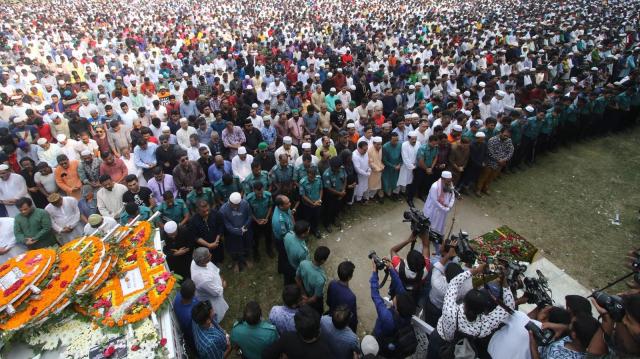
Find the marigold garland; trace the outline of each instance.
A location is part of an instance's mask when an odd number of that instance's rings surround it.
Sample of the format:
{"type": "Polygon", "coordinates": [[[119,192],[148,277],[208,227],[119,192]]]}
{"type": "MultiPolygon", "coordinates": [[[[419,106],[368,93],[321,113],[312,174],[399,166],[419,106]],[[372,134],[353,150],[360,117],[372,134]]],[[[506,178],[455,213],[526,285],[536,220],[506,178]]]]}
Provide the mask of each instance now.
{"type": "Polygon", "coordinates": [[[42,313],[47,311],[62,299],[67,296],[72,287],[71,285],[78,275],[80,271],[80,255],[74,251],[60,253],[58,265],[54,270],[55,274],[49,282],[41,291],[37,298],[33,298],[23,310],[14,314],[5,322],[0,324],[0,329],[5,330],[16,330],[21,328],[38,319],[42,313]]]}
{"type": "Polygon", "coordinates": [[[119,246],[128,250],[134,248],[144,247],[148,245],[151,237],[152,232],[151,223],[147,221],[141,221],[134,227],[132,232],[123,239],[120,243],[119,246]]]}
{"type": "Polygon", "coordinates": [[[8,304],[12,304],[21,298],[29,299],[25,294],[28,290],[30,285],[36,285],[48,274],[52,267],[56,257],[56,253],[53,249],[43,248],[45,249],[32,250],[10,259],[0,268],[0,278],[3,277],[15,268],[19,269],[24,275],[21,279],[5,290],[0,289],[0,310],[4,310],[8,304]]]}
{"type": "Polygon", "coordinates": [[[120,284],[120,276],[114,274],[94,295],[94,301],[91,308],[80,308],[79,312],[86,313],[96,318],[101,324],[109,326],[120,326],[139,321],[151,315],[152,311],[156,311],[168,297],[176,282],[175,278],[166,268],[163,254],[151,248],[142,247],[129,251],[126,256],[119,258],[119,272],[122,276],[127,272],[139,268],[144,285],[142,289],[124,296],[120,284]],[[139,296],[139,298],[127,308],[120,308],[123,304],[139,296]],[[124,316],[113,318],[114,311],[124,309],[124,316]]]}
{"type": "Polygon", "coordinates": [[[97,237],[89,236],[91,237],[82,237],[74,240],[60,247],[62,252],[72,251],[77,251],[80,253],[82,266],[80,275],[87,278],[82,282],[76,284],[76,291],[80,294],[84,292],[88,289],[95,277],[101,267],[101,263],[106,253],[106,245],[97,237]]]}

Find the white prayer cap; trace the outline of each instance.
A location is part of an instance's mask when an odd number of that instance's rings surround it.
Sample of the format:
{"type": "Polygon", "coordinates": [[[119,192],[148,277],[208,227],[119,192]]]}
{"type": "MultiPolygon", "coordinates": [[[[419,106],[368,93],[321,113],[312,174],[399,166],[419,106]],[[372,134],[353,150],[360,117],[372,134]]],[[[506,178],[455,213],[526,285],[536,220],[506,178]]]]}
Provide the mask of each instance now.
{"type": "Polygon", "coordinates": [[[183,117],[181,119],[180,117],[179,123],[188,123],[188,119],[183,117]]]}
{"type": "Polygon", "coordinates": [[[382,143],[382,137],[378,136],[374,136],[376,137],[373,137],[373,142],[376,143],[382,143]]]}
{"type": "Polygon", "coordinates": [[[161,129],[162,132],[169,131],[170,131],[170,127],[166,126],[163,126],[161,129]]]}
{"type": "Polygon", "coordinates": [[[342,68],[338,68],[337,70],[338,72],[342,72],[343,71],[342,68]]]}
{"type": "Polygon", "coordinates": [[[471,95],[472,94],[468,91],[466,91],[463,93],[464,97],[470,97],[471,95]]]}
{"type": "Polygon", "coordinates": [[[170,221],[164,224],[164,231],[169,234],[175,233],[177,230],[178,226],[176,222],[174,221],[170,221]]]}
{"type": "Polygon", "coordinates": [[[451,179],[452,177],[452,173],[449,171],[443,171],[441,175],[442,178],[445,179],[451,179]]]}
{"type": "Polygon", "coordinates": [[[100,99],[104,99],[108,97],[104,94],[101,94],[97,97],[100,99]]]}
{"type": "Polygon", "coordinates": [[[244,146],[240,146],[242,147],[239,147],[237,153],[239,154],[237,155],[242,155],[247,154],[247,151],[245,147],[244,146]]]}
{"type": "Polygon", "coordinates": [[[424,75],[420,78],[423,80],[428,80],[429,79],[428,76],[424,75]]]}
{"type": "Polygon", "coordinates": [[[499,91],[496,91],[496,95],[499,96],[503,97],[507,94],[503,91],[501,90],[497,90],[499,91]]]}
{"type": "Polygon", "coordinates": [[[311,143],[306,142],[301,145],[302,149],[311,149],[311,143]]]}
{"type": "Polygon", "coordinates": [[[16,124],[26,122],[26,121],[25,117],[16,117],[15,119],[14,117],[13,123],[16,124]]]}
{"type": "Polygon", "coordinates": [[[409,137],[417,137],[417,133],[414,129],[414,131],[410,131],[408,134],[409,137]]]}
{"type": "Polygon", "coordinates": [[[81,152],[81,156],[88,156],[92,154],[90,150],[86,149],[85,149],[81,152]]]}
{"type": "Polygon", "coordinates": [[[255,109],[259,107],[258,104],[254,103],[250,106],[255,109]]]}
{"type": "Polygon", "coordinates": [[[573,77],[570,79],[570,80],[572,84],[577,84],[578,82],[577,78],[573,77]]]}
{"type": "Polygon", "coordinates": [[[9,170],[9,166],[5,164],[0,164],[0,171],[4,171],[9,170]]]}
{"type": "Polygon", "coordinates": [[[410,85],[409,88],[409,90],[415,90],[415,86],[414,85],[410,85]]]}
{"type": "Polygon", "coordinates": [[[592,66],[591,71],[598,71],[598,68],[597,67],[593,67],[592,66]]]}
{"type": "Polygon", "coordinates": [[[486,136],[484,132],[478,131],[477,133],[476,131],[475,137],[478,138],[485,138],[486,136]]]}
{"type": "Polygon", "coordinates": [[[348,123],[346,127],[349,128],[355,128],[355,124],[353,123],[348,123]]]}
{"type": "Polygon", "coordinates": [[[362,351],[364,355],[372,354],[373,355],[377,355],[379,351],[379,345],[376,339],[371,335],[367,335],[362,339],[361,344],[361,351],[362,351]]]}
{"type": "Polygon", "coordinates": [[[184,76],[182,77],[188,77],[189,76],[188,73],[184,72],[182,75],[184,76]]]}
{"type": "Polygon", "coordinates": [[[335,87],[331,87],[330,90],[330,92],[336,92],[336,88],[335,87]]]}
{"type": "Polygon", "coordinates": [[[59,79],[58,84],[61,86],[65,85],[65,81],[64,80],[60,80],[59,79]]]}
{"type": "Polygon", "coordinates": [[[328,72],[327,76],[330,77],[334,76],[333,75],[333,73],[332,72],[328,72]]]}
{"type": "Polygon", "coordinates": [[[456,125],[453,125],[453,131],[460,132],[462,132],[462,126],[458,124],[454,124],[456,125]]]}
{"type": "Polygon", "coordinates": [[[283,143],[287,144],[291,144],[292,142],[292,138],[290,136],[287,136],[283,137],[283,143]]]}
{"type": "Polygon", "coordinates": [[[350,87],[349,85],[349,89],[352,91],[355,91],[356,90],[356,86],[355,85],[351,85],[350,87]]]}
{"type": "Polygon", "coordinates": [[[241,201],[241,194],[238,192],[233,192],[229,197],[229,199],[230,203],[235,204],[239,204],[241,201]]]}
{"type": "Polygon", "coordinates": [[[299,68],[303,71],[306,70],[306,66],[301,66],[301,68],[299,68]]]}
{"type": "Polygon", "coordinates": [[[58,142],[62,142],[66,140],[67,139],[66,135],[62,134],[58,134],[56,137],[56,139],[58,142]]]}
{"type": "Polygon", "coordinates": [[[449,94],[450,97],[456,97],[457,95],[455,91],[450,91],[449,94]]]}
{"type": "Polygon", "coordinates": [[[250,76],[249,75],[245,75],[244,78],[246,79],[250,79],[250,76]]]}
{"type": "Polygon", "coordinates": [[[482,81],[478,83],[479,87],[484,88],[486,86],[485,82],[482,82],[482,81]]]}
{"type": "Polygon", "coordinates": [[[530,113],[533,113],[535,110],[533,106],[529,105],[525,107],[525,110],[530,113]]]}
{"type": "Polygon", "coordinates": [[[40,138],[37,140],[37,144],[39,145],[43,145],[47,143],[47,140],[44,138],[40,138]]]}

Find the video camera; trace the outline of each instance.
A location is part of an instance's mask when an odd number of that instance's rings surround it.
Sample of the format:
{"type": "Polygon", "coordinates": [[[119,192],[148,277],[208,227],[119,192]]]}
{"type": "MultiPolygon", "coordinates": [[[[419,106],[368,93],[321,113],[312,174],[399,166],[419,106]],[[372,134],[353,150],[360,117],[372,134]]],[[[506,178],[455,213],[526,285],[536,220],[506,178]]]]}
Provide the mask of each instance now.
{"type": "Polygon", "coordinates": [[[504,274],[508,284],[514,290],[522,288],[522,280],[524,277],[524,273],[527,269],[527,266],[519,263],[515,261],[510,261],[504,258],[496,258],[497,263],[504,268],[503,274],[495,268],[493,261],[492,262],[489,258],[487,262],[488,265],[485,269],[484,275],[497,275],[504,274]]]}
{"type": "Polygon", "coordinates": [[[467,232],[460,230],[458,235],[451,234],[449,242],[457,241],[456,249],[456,254],[462,262],[469,264],[473,264],[476,259],[476,253],[470,245],[469,240],[469,236],[467,232]]]}
{"type": "Polygon", "coordinates": [[[524,292],[528,299],[528,304],[535,304],[539,307],[541,307],[553,304],[552,293],[551,289],[549,287],[547,278],[544,276],[540,270],[536,270],[538,277],[525,277],[523,281],[525,288],[524,292]]]}
{"type": "Polygon", "coordinates": [[[616,295],[610,295],[601,291],[597,291],[592,294],[592,297],[596,300],[597,304],[606,310],[609,314],[612,320],[616,322],[621,322],[626,312],[623,301],[621,297],[616,295]]]}
{"type": "Polygon", "coordinates": [[[442,237],[441,235],[430,230],[430,220],[418,209],[412,206],[410,206],[409,210],[405,211],[403,215],[403,222],[410,222],[411,229],[413,235],[416,235],[428,233],[429,235],[429,240],[439,244],[442,243],[442,237]]]}
{"type": "Polygon", "coordinates": [[[540,329],[537,325],[530,321],[524,326],[527,330],[531,331],[536,341],[539,346],[546,346],[550,344],[553,340],[555,333],[552,329],[540,329]]]}

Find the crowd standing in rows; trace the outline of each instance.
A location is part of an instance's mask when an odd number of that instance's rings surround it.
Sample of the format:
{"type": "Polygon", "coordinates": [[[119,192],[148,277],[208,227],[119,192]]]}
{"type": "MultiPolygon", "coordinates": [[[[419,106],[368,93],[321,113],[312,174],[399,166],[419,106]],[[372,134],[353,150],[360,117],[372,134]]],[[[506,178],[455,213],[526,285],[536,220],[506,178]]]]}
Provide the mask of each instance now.
{"type": "MultiPolygon", "coordinates": [[[[135,218],[148,219],[156,210],[161,213],[155,224],[160,227],[170,269],[186,278],[175,306],[184,310],[181,325],[189,342],[202,357],[218,358],[230,348],[218,324],[228,309],[219,266],[230,256],[229,267],[238,272],[260,261],[260,245],[271,259],[276,256],[285,283],[284,306],[271,309],[270,323],[260,321],[261,310],[255,301],[246,305],[243,322],[231,334],[244,338],[259,330],[261,340],[241,347],[246,358],[261,357],[260,349],[275,341],[264,356],[348,357],[357,351],[355,297],[348,287],[354,264],[344,262],[328,292],[329,318],[323,317],[326,274],[322,267],[331,251],[319,246],[311,256],[306,245],[308,237],[341,228],[340,217],[355,204],[405,200],[411,205],[435,188],[436,201],[424,206],[432,218],[440,232],[452,203],[445,203],[440,178],[452,183],[458,192],[486,196],[495,178],[533,165],[545,153],[587,138],[621,132],[635,125],[640,109],[638,1],[550,3],[512,0],[503,2],[409,1],[402,5],[373,1],[295,1],[286,3],[229,1],[225,3],[176,1],[22,2],[6,4],[1,17],[0,138],[0,229],[0,262],[29,249],[63,244],[80,235],[106,232],[135,218]],[[317,342],[319,328],[337,340],[321,345],[317,342]]],[[[381,343],[411,311],[410,301],[398,294],[397,310],[374,333],[381,343]]],[[[430,270],[429,249],[422,255],[407,257],[412,276],[430,270]]],[[[444,329],[434,316],[442,340],[451,340],[450,329],[444,329]]],[[[436,312],[442,313],[443,299],[429,299],[436,312]]],[[[405,280],[404,266],[398,258],[393,265],[405,280]]],[[[380,315],[382,303],[372,294],[380,315]]],[[[366,337],[367,348],[378,346],[366,337]]]]}

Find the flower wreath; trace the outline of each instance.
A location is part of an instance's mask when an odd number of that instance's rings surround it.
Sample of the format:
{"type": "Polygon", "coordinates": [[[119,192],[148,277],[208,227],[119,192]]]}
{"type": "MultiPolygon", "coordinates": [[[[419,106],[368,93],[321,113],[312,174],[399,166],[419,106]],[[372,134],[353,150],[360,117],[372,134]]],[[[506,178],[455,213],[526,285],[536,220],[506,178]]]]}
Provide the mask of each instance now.
{"type": "Polygon", "coordinates": [[[61,247],[61,252],[76,251],[81,255],[81,267],[80,278],[85,279],[76,285],[76,293],[81,294],[89,288],[102,266],[102,263],[105,257],[107,247],[99,238],[90,236],[78,238],[66,244],[61,247]]]}
{"type": "Polygon", "coordinates": [[[80,308],[80,313],[87,313],[97,319],[100,324],[108,326],[121,326],[139,321],[149,316],[161,306],[170,294],[176,283],[175,277],[167,270],[163,254],[151,248],[143,247],[130,250],[125,257],[119,259],[118,267],[121,268],[120,275],[139,268],[144,287],[136,291],[124,296],[121,285],[121,277],[117,275],[112,276],[93,296],[94,300],[90,308],[80,308]]]}
{"type": "Polygon", "coordinates": [[[56,258],[56,252],[51,249],[46,248],[42,249],[32,250],[10,259],[5,264],[0,267],[0,278],[2,278],[10,272],[17,269],[24,275],[8,288],[0,287],[0,311],[7,309],[13,303],[22,298],[28,300],[29,298],[25,296],[30,289],[34,293],[34,286],[38,284],[50,271],[56,258]]]}
{"type": "Polygon", "coordinates": [[[27,306],[22,310],[9,317],[7,321],[0,324],[0,329],[5,330],[17,330],[40,318],[41,314],[47,312],[51,307],[56,305],[59,301],[66,297],[73,288],[73,282],[77,278],[81,268],[80,263],[80,255],[74,251],[69,251],[60,254],[57,267],[52,270],[53,275],[47,283],[42,282],[43,288],[37,297],[28,302],[27,306]]]}

